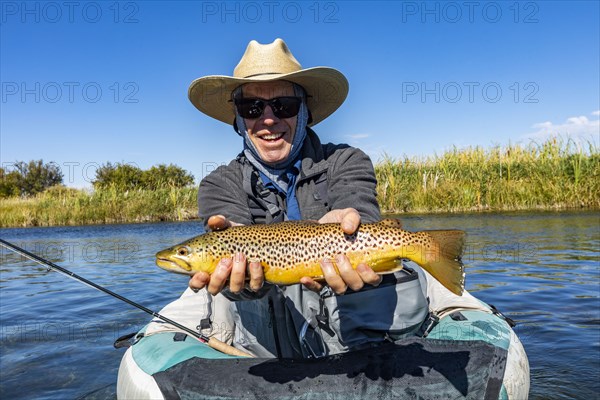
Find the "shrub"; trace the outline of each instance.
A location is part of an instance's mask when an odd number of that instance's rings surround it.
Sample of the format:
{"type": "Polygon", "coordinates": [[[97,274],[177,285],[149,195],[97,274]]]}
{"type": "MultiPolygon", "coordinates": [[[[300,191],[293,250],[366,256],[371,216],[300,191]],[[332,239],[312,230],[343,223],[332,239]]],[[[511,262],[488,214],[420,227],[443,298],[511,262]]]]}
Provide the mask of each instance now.
{"type": "Polygon", "coordinates": [[[171,164],[167,165],[162,164],[152,167],[148,170],[143,171],[142,178],[142,184],[144,189],[151,190],[156,190],[164,188],[183,188],[192,185],[194,182],[194,177],[190,173],[175,165],[171,164]]]}
{"type": "Polygon", "coordinates": [[[42,159],[36,161],[33,160],[28,163],[20,161],[13,164],[14,170],[8,173],[2,168],[0,174],[1,181],[0,184],[0,197],[7,197],[19,195],[24,196],[31,196],[41,192],[50,187],[62,183],[63,175],[58,165],[52,162],[44,164],[42,159]]]}
{"type": "Polygon", "coordinates": [[[112,163],[108,162],[96,170],[96,175],[95,179],[92,183],[95,189],[104,189],[113,188],[122,191],[130,190],[139,188],[141,185],[143,172],[139,167],[128,164],[120,163],[113,165],[112,163]]]}

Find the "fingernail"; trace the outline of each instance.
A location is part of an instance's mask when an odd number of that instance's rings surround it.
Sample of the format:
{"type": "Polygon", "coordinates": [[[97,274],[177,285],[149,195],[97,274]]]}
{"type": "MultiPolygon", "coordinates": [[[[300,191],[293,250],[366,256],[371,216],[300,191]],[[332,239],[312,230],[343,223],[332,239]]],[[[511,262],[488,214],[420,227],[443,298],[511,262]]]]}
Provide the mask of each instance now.
{"type": "Polygon", "coordinates": [[[231,258],[224,258],[221,263],[220,268],[221,271],[225,272],[231,268],[233,262],[231,258]]]}
{"type": "Polygon", "coordinates": [[[200,289],[199,288],[195,288],[191,287],[190,288],[194,293],[198,293],[200,289]]]}
{"type": "Polygon", "coordinates": [[[255,263],[253,262],[249,264],[249,268],[253,271],[258,271],[263,268],[262,267],[261,264],[255,263]]]}
{"type": "Polygon", "coordinates": [[[342,254],[337,254],[335,257],[335,259],[336,263],[340,263],[344,262],[344,258],[342,254]]]}
{"type": "Polygon", "coordinates": [[[355,233],[356,229],[356,227],[354,223],[346,220],[343,224],[343,229],[348,235],[355,233]]]}

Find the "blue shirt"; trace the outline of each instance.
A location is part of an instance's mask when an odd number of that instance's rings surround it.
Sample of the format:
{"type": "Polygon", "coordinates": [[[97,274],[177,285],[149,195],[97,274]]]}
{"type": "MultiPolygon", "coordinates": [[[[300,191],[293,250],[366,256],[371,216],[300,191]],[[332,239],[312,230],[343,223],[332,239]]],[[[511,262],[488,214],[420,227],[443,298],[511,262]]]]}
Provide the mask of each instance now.
{"type": "Polygon", "coordinates": [[[296,183],[301,164],[301,159],[298,159],[289,169],[286,173],[288,184],[287,192],[285,192],[264,174],[259,171],[260,176],[266,187],[275,189],[286,197],[286,210],[283,210],[287,220],[301,220],[301,215],[298,202],[296,196],[296,183]]]}

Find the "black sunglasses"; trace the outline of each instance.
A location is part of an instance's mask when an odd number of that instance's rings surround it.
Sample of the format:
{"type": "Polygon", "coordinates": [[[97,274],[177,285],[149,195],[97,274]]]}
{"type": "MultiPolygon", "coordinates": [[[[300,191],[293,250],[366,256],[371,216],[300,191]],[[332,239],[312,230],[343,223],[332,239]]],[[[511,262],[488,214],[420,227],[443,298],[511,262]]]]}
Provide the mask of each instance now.
{"type": "Polygon", "coordinates": [[[269,105],[277,118],[290,118],[295,116],[298,114],[302,100],[300,97],[277,97],[269,100],[258,98],[247,98],[235,99],[233,100],[240,116],[247,119],[257,119],[261,117],[266,106],[269,105]]]}

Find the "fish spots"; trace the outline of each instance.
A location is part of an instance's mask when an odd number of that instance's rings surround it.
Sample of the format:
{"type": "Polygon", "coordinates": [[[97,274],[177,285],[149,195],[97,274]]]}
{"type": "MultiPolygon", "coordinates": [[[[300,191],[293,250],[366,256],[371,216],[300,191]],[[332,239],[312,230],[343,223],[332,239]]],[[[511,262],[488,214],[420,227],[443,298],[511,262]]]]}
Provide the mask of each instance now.
{"type": "Polygon", "coordinates": [[[321,276],[320,261],[326,258],[331,259],[338,254],[351,254],[354,268],[360,262],[376,263],[377,260],[412,257],[421,260],[424,252],[436,252],[437,248],[431,236],[425,232],[414,233],[403,230],[396,226],[383,224],[361,224],[357,232],[351,235],[346,235],[338,224],[326,224],[308,223],[295,221],[274,224],[231,227],[225,230],[206,233],[181,244],[189,248],[191,254],[184,256],[195,271],[212,272],[220,259],[240,252],[245,254],[248,259],[260,260],[265,270],[265,279],[275,283],[296,283],[301,276],[321,276]]]}

